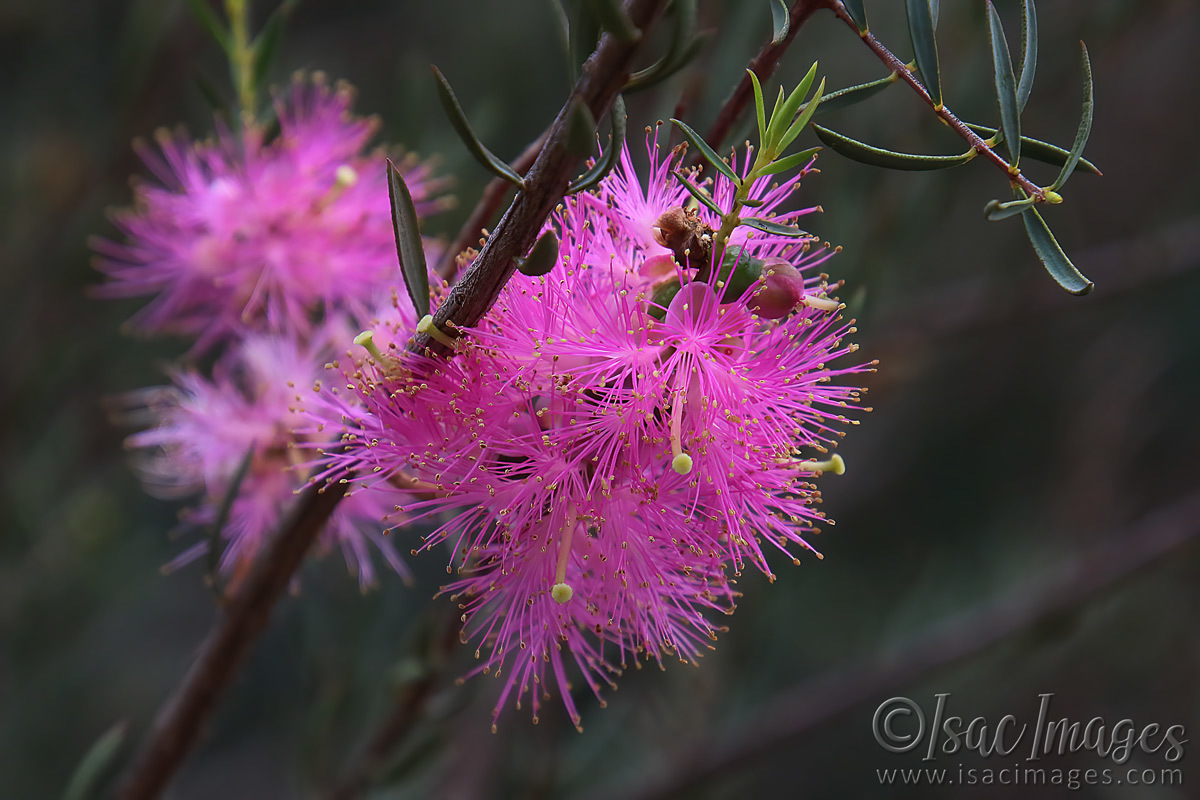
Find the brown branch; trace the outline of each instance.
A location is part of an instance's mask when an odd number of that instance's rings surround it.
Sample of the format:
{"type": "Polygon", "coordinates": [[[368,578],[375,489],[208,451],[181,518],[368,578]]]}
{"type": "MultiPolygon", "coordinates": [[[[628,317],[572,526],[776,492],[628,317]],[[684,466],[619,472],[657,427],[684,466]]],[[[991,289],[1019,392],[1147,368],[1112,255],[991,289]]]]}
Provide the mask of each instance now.
{"type": "MultiPolygon", "coordinates": [[[[748,68],[755,73],[761,83],[765,83],[773,73],[779,60],[795,38],[806,21],[817,9],[831,7],[832,0],[795,0],[790,9],[790,29],[784,39],[777,44],[767,43],[749,64],[748,68]]],[[[748,74],[743,74],[738,85],[719,111],[716,119],[707,134],[705,141],[711,146],[718,149],[739,117],[753,97],[752,83],[748,74]]]]}
{"type": "Polygon", "coordinates": [[[888,695],[931,672],[977,654],[995,644],[1077,606],[1102,591],[1192,544],[1200,533],[1200,493],[1194,493],[1143,518],[1124,535],[1114,537],[1035,582],[965,614],[950,619],[915,638],[899,653],[875,654],[852,665],[838,667],[822,677],[781,693],[764,704],[730,735],[693,745],[658,774],[631,784],[628,791],[602,791],[596,797],[625,797],[634,800],[661,800],[686,794],[725,774],[733,773],[866,702],[888,695]]]}
{"type": "Polygon", "coordinates": [[[253,567],[214,625],[195,660],[174,693],[162,707],[138,755],[124,775],[117,793],[118,800],[148,800],[159,796],[179,767],[230,684],[252,643],[267,625],[271,610],[347,488],[345,483],[319,487],[311,487],[303,493],[291,516],[256,560],[253,567]]]}
{"type": "Polygon", "coordinates": [[[1012,184],[1018,186],[1039,203],[1051,202],[1043,189],[1026,178],[1019,169],[1008,162],[943,104],[935,102],[927,90],[908,67],[869,31],[861,31],[841,2],[833,2],[828,6],[836,16],[851,27],[854,31],[893,73],[897,75],[924,99],[941,120],[971,145],[973,149],[1005,172],[1012,184]]]}
{"type": "MultiPolygon", "coordinates": [[[[452,243],[444,252],[436,270],[439,276],[448,280],[455,275],[457,256],[468,248],[476,246],[484,228],[490,223],[513,184],[504,178],[496,177],[487,184],[479,200],[452,243]]],[[[549,133],[549,128],[534,141],[530,143],[510,165],[518,173],[523,175],[530,168],[545,142],[549,133]]]]}
{"type": "MultiPolygon", "coordinates": [[[[456,329],[473,325],[484,315],[515,270],[514,259],[527,253],[545,221],[563,196],[578,158],[568,153],[566,145],[569,125],[575,103],[584,102],[594,118],[603,116],[627,81],[634,56],[645,39],[644,35],[627,42],[606,31],[595,50],[585,63],[571,96],[563,106],[551,127],[545,143],[525,178],[525,188],[517,194],[473,264],[433,315],[433,324],[449,336],[456,336],[456,329]]],[[[666,5],[666,0],[628,0],[624,10],[635,27],[644,32],[666,5]]],[[[411,352],[445,354],[449,349],[421,332],[410,344],[411,352]]]]}

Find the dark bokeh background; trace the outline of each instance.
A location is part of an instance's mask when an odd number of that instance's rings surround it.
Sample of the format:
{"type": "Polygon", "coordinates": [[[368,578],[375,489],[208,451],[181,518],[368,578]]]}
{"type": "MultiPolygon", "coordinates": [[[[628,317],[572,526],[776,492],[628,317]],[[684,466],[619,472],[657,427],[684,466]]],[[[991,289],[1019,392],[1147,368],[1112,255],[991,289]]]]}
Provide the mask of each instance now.
{"type": "MultiPolygon", "coordinates": [[[[628,674],[603,711],[586,699],[583,736],[552,712],[535,728],[524,712],[507,711],[495,737],[488,730],[495,686],[485,680],[439,690],[378,797],[614,797],[672,775],[677,758],[762,735],[777,695],[820,679],[814,702],[864,696],[844,713],[807,727],[798,715],[779,747],[688,790],[692,797],[1060,797],[1065,788],[880,788],[875,769],[922,765],[918,755],[886,754],[870,734],[873,709],[892,695],[909,695],[932,713],[935,692],[949,692],[953,714],[1034,721],[1039,693],[1053,693],[1057,715],[1200,728],[1200,564],[1188,546],[951,665],[940,665],[959,642],[983,641],[998,617],[975,614],[1003,596],[1039,603],[1047,576],[1122,571],[1124,545],[1090,557],[1100,542],[1145,543],[1143,519],[1166,508],[1167,528],[1194,529],[1200,521],[1174,510],[1200,478],[1200,211],[1196,149],[1200,8],[1188,0],[1042,1],[1042,60],[1024,124],[1028,134],[1066,143],[1073,137],[1079,106],[1078,38],[1088,41],[1096,80],[1096,122],[1087,153],[1106,177],[1076,176],[1048,220],[1097,290],[1085,299],[1062,294],[1042,272],[1016,222],[984,223],[983,203],[1006,192],[1001,175],[981,162],[947,174],[885,174],[827,154],[803,196],[827,211],[812,227],[846,249],[830,266],[856,304],[864,353],[883,362],[870,383],[871,412],[844,442],[848,474],[822,481],[833,527],[816,542],[826,558],[787,570],[775,585],[748,573],[731,630],[701,666],[628,674]],[[925,641],[922,633],[963,614],[962,636],[925,641]],[[894,684],[888,671],[916,664],[915,653],[929,660],[894,684]],[[873,670],[875,684],[828,679],[873,670]]],[[[194,74],[228,86],[221,56],[179,1],[0,3],[0,232],[2,482],[0,486],[0,797],[55,798],[87,746],[117,721],[127,719],[134,742],[178,679],[215,615],[199,568],[164,577],[157,571],[181,546],[168,538],[178,508],[144,496],[129,468],[105,399],[161,380],[161,365],[184,350],[181,342],[130,340],[117,330],[138,304],[94,301],[86,237],[114,233],[103,213],[130,200],[126,177],[141,172],[129,140],[178,123],[203,136],[212,123],[194,74]]],[[[306,798],[336,775],[415,669],[442,563],[419,559],[417,587],[391,580],[364,597],[337,558],[305,569],[300,596],[288,597],[171,793],[172,798],[306,798]]],[[[293,16],[275,66],[277,81],[296,68],[320,69],[359,86],[359,112],[381,114],[387,139],[442,156],[461,205],[432,223],[431,232],[452,235],[485,181],[438,110],[427,64],[436,61],[455,85],[478,131],[499,155],[513,156],[544,127],[566,95],[566,72],[549,3],[303,2],[293,16]]],[[[701,131],[771,27],[766,3],[702,3],[703,24],[716,32],[697,65],[657,91],[631,98],[631,130],[671,115],[682,90],[691,99],[684,113],[701,131]]],[[[940,33],[948,104],[974,121],[995,121],[983,3],[944,3],[940,33]]],[[[837,129],[896,149],[954,152],[960,147],[906,88],[894,87],[874,102],[825,119],[837,129]]],[[[833,88],[880,76],[882,68],[830,14],[817,14],[784,59],[780,76],[793,84],[816,58],[833,88]]],[[[1142,754],[1129,765],[1183,768],[1184,787],[1082,789],[1081,797],[1192,797],[1200,780],[1191,753],[1177,766],[1142,754]]],[[[875,32],[908,57],[901,3],[867,2],[875,32]]],[[[1112,767],[1086,753],[1042,766],[1112,767]]],[[[1013,762],[942,758],[935,766],[1014,766],[1013,762]]],[[[1017,41],[1016,2],[1001,0],[1011,42],[1017,41]]],[[[449,676],[467,667],[459,651],[449,676]]],[[[1046,183],[1055,170],[1031,168],[1046,183]]]]}

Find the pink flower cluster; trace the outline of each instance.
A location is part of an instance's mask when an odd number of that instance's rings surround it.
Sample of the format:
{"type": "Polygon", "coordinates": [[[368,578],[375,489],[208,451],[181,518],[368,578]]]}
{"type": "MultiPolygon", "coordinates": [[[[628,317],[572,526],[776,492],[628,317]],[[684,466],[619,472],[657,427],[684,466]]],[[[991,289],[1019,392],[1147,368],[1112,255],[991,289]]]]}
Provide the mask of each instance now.
{"type": "MultiPolygon", "coordinates": [[[[514,696],[519,707],[528,695],[535,721],[554,681],[576,726],[581,719],[570,689],[574,673],[598,696],[626,666],[675,658],[694,663],[722,630],[710,619],[716,611],[731,612],[737,595],[731,583],[747,562],[773,577],[767,555],[775,549],[791,561],[812,548],[804,537],[823,519],[813,479],[825,471],[841,471],[841,459],[812,460],[835,442],[860,391],[837,381],[870,369],[870,365],[833,366],[857,348],[842,338],[852,331],[815,268],[833,253],[812,241],[738,228],[729,243],[765,264],[785,262],[806,275],[793,290],[796,309],[769,320],[753,311],[770,275],[739,292],[719,266],[705,274],[673,257],[664,221],[674,215],[707,232],[720,225],[714,214],[684,210],[689,194],[670,174],[682,157],[649,141],[649,182],[639,181],[628,152],[595,192],[569,198],[548,223],[562,241],[557,265],[543,277],[514,276],[481,324],[465,331],[451,359],[405,354],[414,319],[397,309],[375,319],[369,351],[355,350],[342,368],[353,392],[330,391],[315,414],[347,430],[324,475],[354,475],[354,486],[390,485],[410,492],[400,508],[408,519],[440,523],[419,549],[447,544],[458,578],[445,589],[462,607],[466,639],[476,641],[477,673],[492,674],[503,683],[495,714],[514,696]]],[[[784,223],[816,209],[780,212],[812,164],[791,180],[753,188],[754,214],[784,223]]],[[[718,202],[731,203],[734,187],[720,178],[713,190],[718,202]]]]}
{"type": "MultiPolygon", "coordinates": [[[[216,142],[194,144],[182,136],[160,135],[161,155],[143,148],[143,157],[162,183],[137,185],[135,207],[115,216],[126,241],[96,240],[97,265],[110,279],[100,292],[109,296],[153,296],[133,323],[152,333],[179,333],[196,339],[191,353],[216,357],[210,374],[186,368],[173,373],[173,385],[136,394],[148,410],[152,427],[130,437],[128,444],[140,453],[144,481],[151,492],[201,496],[184,521],[201,530],[221,523],[221,572],[235,576],[250,565],[267,536],[279,526],[307,477],[294,446],[337,437],[335,432],[298,442],[294,432],[300,391],[310,391],[334,351],[329,342],[345,340],[356,312],[394,284],[399,277],[382,152],[363,153],[378,123],[349,113],[354,92],[344,84],[331,88],[319,74],[309,79],[299,76],[274,104],[279,127],[273,139],[264,123],[249,121],[237,136],[223,129],[216,142]],[[228,519],[217,519],[228,502],[228,519]]],[[[376,582],[371,544],[395,571],[407,577],[407,569],[383,534],[383,516],[395,504],[381,491],[367,491],[341,503],[323,534],[324,549],[339,547],[363,588],[376,582]]],[[[405,160],[406,180],[421,212],[435,211],[440,181],[431,178],[428,165],[405,160]]],[[[185,563],[203,555],[212,541],[206,536],[168,566],[185,563]]]]}

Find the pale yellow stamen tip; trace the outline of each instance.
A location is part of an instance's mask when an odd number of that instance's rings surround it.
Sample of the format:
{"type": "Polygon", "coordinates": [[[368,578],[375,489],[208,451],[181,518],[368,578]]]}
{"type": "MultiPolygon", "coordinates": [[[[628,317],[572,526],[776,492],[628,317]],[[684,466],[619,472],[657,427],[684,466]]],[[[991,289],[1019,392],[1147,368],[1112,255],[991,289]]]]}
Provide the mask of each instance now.
{"type": "Polygon", "coordinates": [[[807,472],[823,473],[830,472],[837,475],[842,475],[846,472],[845,462],[839,454],[834,454],[831,458],[825,461],[808,461],[800,462],[800,466],[807,472]]]}
{"type": "Polygon", "coordinates": [[[839,301],[826,297],[820,297],[812,295],[804,295],[802,303],[807,306],[827,311],[836,311],[841,307],[839,301]]]}
{"type": "Polygon", "coordinates": [[[673,469],[680,475],[687,475],[693,470],[693,459],[686,453],[680,453],[674,457],[671,464],[673,469]]]}
{"type": "Polygon", "coordinates": [[[353,340],[354,344],[364,347],[373,358],[378,362],[383,363],[384,359],[384,355],[373,341],[373,331],[367,330],[357,335],[353,340]]]}
{"type": "Polygon", "coordinates": [[[434,324],[432,315],[425,315],[418,323],[416,327],[417,332],[425,334],[442,344],[448,347],[453,347],[455,341],[439,329],[434,324]]]}
{"type": "Polygon", "coordinates": [[[358,180],[358,174],[354,168],[348,165],[341,165],[336,170],[335,176],[336,185],[340,187],[348,187],[354,185],[358,180]]]}
{"type": "Polygon", "coordinates": [[[573,598],[573,589],[568,583],[557,583],[552,587],[551,594],[554,601],[563,606],[573,598]]]}

